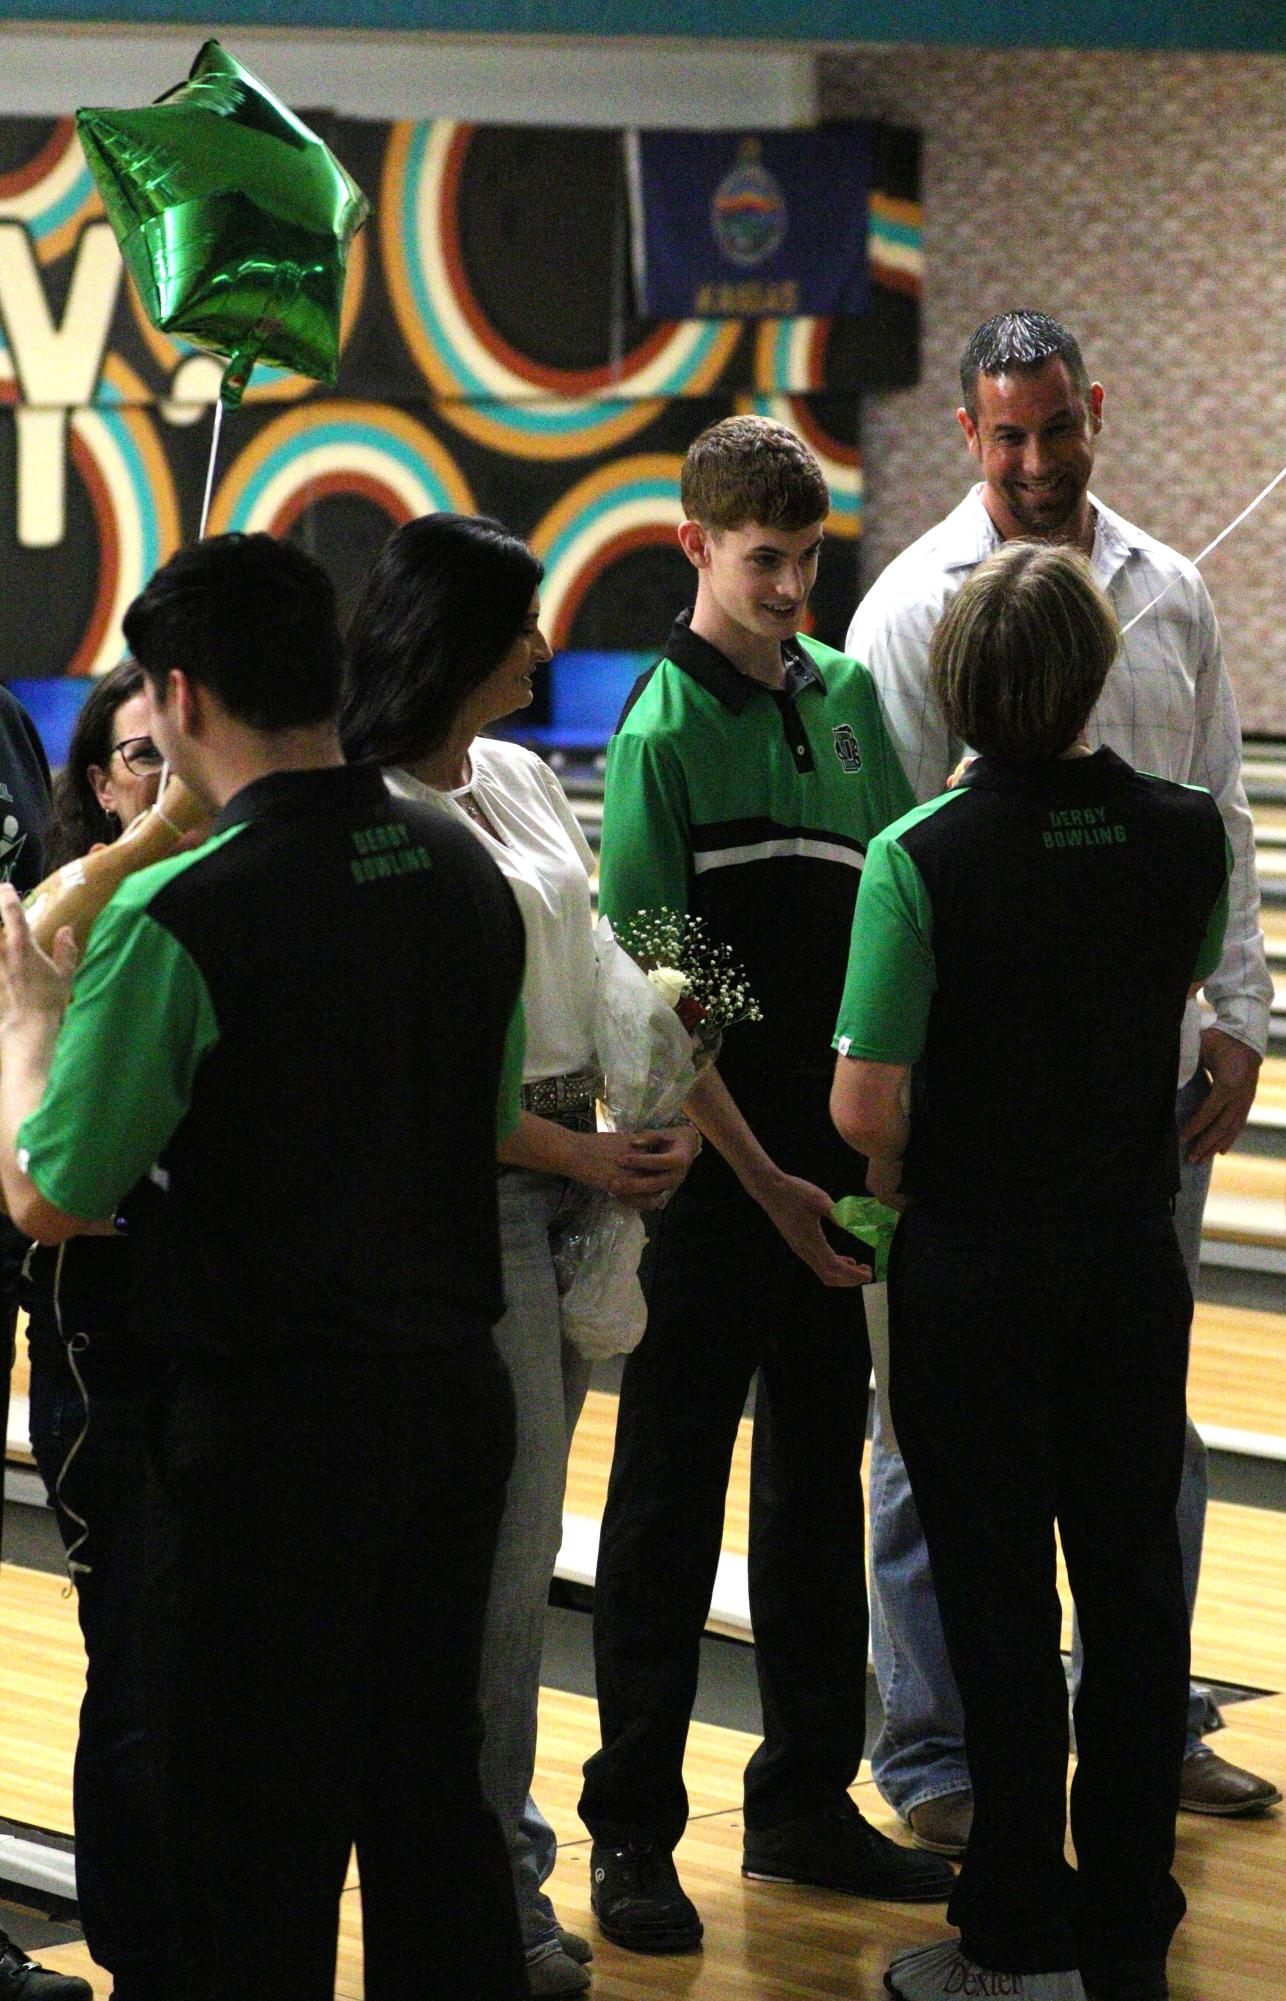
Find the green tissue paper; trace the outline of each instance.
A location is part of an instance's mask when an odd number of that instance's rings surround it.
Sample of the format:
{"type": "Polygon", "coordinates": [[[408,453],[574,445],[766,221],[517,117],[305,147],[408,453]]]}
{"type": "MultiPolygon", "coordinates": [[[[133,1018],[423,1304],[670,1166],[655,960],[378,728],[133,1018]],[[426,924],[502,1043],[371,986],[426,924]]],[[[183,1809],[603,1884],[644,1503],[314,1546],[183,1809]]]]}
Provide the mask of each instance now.
{"type": "Polygon", "coordinates": [[[880,1282],[886,1279],[892,1238],[899,1220],[899,1212],[872,1196],[845,1196],[833,1205],[832,1220],[871,1248],[874,1281],[880,1282]]]}

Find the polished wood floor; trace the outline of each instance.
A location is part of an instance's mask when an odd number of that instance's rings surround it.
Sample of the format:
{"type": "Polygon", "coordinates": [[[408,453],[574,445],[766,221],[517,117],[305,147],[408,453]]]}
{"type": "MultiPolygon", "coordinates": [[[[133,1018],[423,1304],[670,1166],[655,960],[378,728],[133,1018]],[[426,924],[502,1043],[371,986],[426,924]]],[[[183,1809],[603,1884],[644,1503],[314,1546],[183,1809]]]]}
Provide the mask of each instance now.
{"type": "MultiPolygon", "coordinates": [[[[895,1947],[943,1935],[941,1914],[857,1903],[839,1896],[747,1884],[740,1878],[740,1774],[754,1739],[701,1724],[692,1731],[686,1770],[694,1816],[678,1857],[683,1879],[707,1921],[705,1952],[666,1960],[644,1960],[597,1943],[593,1994],[601,2001],[860,2001],[880,1995],[882,1970],[895,1947]]],[[[1192,1907],[1171,1959],[1174,2001],[1279,2001],[1286,1993],[1286,1821],[1275,1813],[1247,1823],[1180,1818],[1178,1872],[1192,1907]]],[[[54,1829],[70,1828],[70,1765],[83,1666],[73,1608],[55,1579],[5,1566],[0,1572],[0,1811],[54,1829]]],[[[1259,1509],[1212,1502],[1194,1642],[1195,1671],[1211,1679],[1273,1690],[1286,1690],[1286,1517],[1259,1509]]],[[[546,1691],[542,1706],[537,1795],[563,1840],[552,1888],[563,1922],[594,1935],[588,1908],[588,1846],[575,1813],[581,1763],[598,1742],[594,1706],[582,1697],[546,1691]]],[[[1286,1694],[1231,1705],[1218,1749],[1234,1760],[1286,1780],[1286,1694]]],[[[573,1457],[568,1508],[591,1515],[600,1513],[610,1455],[615,1399],[594,1393],[589,1400],[573,1457]]],[[[345,1894],[337,1995],[361,2001],[360,1908],[355,1885],[345,1894]]],[[[742,1424],[725,1531],[725,1547],[745,1551],[749,1424],[742,1424]]],[[[105,1998],[110,1984],[93,1969],[82,1946],[42,1953],[43,1963],[83,1972],[105,1998]]],[[[854,1797],[878,1824],[895,1829],[864,1768],[854,1797]]]]}
{"type": "Polygon", "coordinates": [[[1283,1310],[1278,1312],[1198,1302],[1194,1316],[1188,1382],[1188,1408],[1196,1423],[1231,1428],[1278,1439],[1286,1450],[1286,1281],[1282,1281],[1283,1310]]]}
{"type": "MultiPolygon", "coordinates": [[[[740,1773],[754,1740],[738,1733],[700,1725],[693,1727],[686,1768],[694,1815],[678,1856],[682,1877],[707,1922],[704,1953],[667,1960],[640,1960],[598,1941],[593,1992],[599,2001],[787,2001],[858,2001],[881,1994],[881,1973],[892,1949],[944,1935],[940,1913],[863,1904],[835,1895],[748,1884],[740,1878],[740,1773]]],[[[1181,1816],[1177,1870],[1192,1907],[1171,1959],[1174,2001],[1278,2001],[1286,1991],[1286,1833],[1278,1814],[1254,1822],[1222,1823],[1181,1816]]],[[[70,1608],[49,1578],[9,1570],[0,1581],[0,1650],[6,1663],[28,1652],[22,1675],[0,1674],[0,1765],[15,1777],[4,1788],[5,1811],[65,1828],[78,1673],[70,1608]]],[[[547,1692],[542,1704],[538,1797],[564,1839],[551,1889],[564,1922],[593,1936],[588,1900],[588,1846],[575,1815],[580,1763],[598,1741],[593,1704],[580,1697],[547,1692]]],[[[1278,1697],[1232,1708],[1219,1748],[1259,1769],[1286,1773],[1286,1699],[1278,1697]]],[[[355,1885],[344,1897],[337,1995],[360,2001],[360,1907],[355,1885]]],[[[43,1952],[41,1963],[83,1973],[106,1998],[111,1984],[92,1965],[83,1946],[43,1952]]],[[[892,1833],[895,1826],[864,1771],[854,1795],[868,1816],[892,1833]]]]}

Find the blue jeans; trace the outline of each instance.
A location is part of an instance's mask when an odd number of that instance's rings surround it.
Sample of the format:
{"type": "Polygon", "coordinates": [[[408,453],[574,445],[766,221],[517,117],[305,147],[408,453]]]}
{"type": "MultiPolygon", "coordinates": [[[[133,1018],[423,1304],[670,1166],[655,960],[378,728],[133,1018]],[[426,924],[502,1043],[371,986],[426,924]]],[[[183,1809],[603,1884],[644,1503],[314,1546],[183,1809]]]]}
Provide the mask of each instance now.
{"type": "MultiPolygon", "coordinates": [[[[872,1772],[881,1795],[904,1818],[925,1801],[970,1789],[960,1698],[948,1658],[924,1538],[904,1462],[888,1427],[885,1397],[877,1397],[870,1470],[870,1575],[871,1649],[885,1720],[872,1753],[872,1772]]],[[[1189,1420],[1177,1514],[1189,1623],[1195,1606],[1208,1491],[1207,1452],[1189,1420]]],[[[1194,1291],[1198,1272],[1202,1217],[1211,1175],[1210,1162],[1194,1166],[1184,1161],[1174,1220],[1185,1267],[1194,1291]]],[[[1187,1752],[1218,1719],[1204,1689],[1190,1686],[1187,1752]]],[[[1201,1104],[1210,1086],[1200,1070],[1176,1096],[1176,1120],[1181,1127],[1201,1104]]],[[[1074,1633],[1074,1672],[1079,1674],[1079,1635],[1074,1633]]]]}
{"type": "Polygon", "coordinates": [[[483,1791],[508,1843],[525,1952],[537,1957],[557,1941],[557,1915],[542,1887],[555,1867],[556,1837],[529,1793],[534,1773],[541,1657],[548,1590],[562,1537],[562,1512],[569,1448],[589,1382],[590,1364],[562,1339],[554,1260],[562,1236],[583,1211],[587,1192],[561,1178],[511,1168],[498,1178],[506,1313],[493,1332],[497,1348],[510,1374],[516,1408],[517,1444],[499,1534],[486,1622],[479,1698],[485,1734],[479,1767],[483,1791]]]}

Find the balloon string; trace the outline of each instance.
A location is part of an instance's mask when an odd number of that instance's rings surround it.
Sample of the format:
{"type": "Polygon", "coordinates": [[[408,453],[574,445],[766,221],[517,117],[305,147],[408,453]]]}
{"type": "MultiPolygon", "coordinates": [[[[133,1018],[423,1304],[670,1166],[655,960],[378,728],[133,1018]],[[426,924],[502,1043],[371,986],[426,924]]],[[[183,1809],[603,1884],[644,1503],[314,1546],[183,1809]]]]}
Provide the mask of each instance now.
{"type": "MultiPolygon", "coordinates": [[[[198,541],[204,539],[209,516],[223,415],[224,405],[221,399],[216,399],[214,406],[214,415],[209,456],[198,535],[198,541]]],[[[170,773],[170,764],[167,758],[162,766],[157,795],[158,800],[164,793],[170,773]]],[[[155,810],[168,828],[177,835],[180,831],[155,810]]]]}
{"type": "MultiPolygon", "coordinates": [[[[1251,514],[1257,509],[1260,505],[1286,477],[1286,465],[1279,472],[1237,517],[1231,522],[1192,560],[1195,567],[1199,567],[1206,557],[1251,514]]],[[[1126,634],[1175,587],[1181,579],[1177,573],[1169,584],[1134,616],[1122,629],[1122,637],[1126,634]]]]}
{"type": "Polygon", "coordinates": [[[209,515],[223,414],[224,406],[221,398],[215,401],[210,450],[198,536],[198,540],[204,539],[209,515]]]}

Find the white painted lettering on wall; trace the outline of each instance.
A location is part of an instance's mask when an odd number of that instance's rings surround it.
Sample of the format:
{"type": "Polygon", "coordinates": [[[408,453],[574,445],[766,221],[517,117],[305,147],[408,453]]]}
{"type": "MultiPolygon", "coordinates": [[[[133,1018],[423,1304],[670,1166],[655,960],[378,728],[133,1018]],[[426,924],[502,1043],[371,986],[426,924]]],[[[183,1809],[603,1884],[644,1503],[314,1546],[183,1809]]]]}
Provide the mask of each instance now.
{"type": "Polygon", "coordinates": [[[17,526],[19,543],[31,547],[53,547],[64,539],[67,411],[93,402],[124,270],[110,224],[100,221],[88,224],[80,236],[61,323],[54,322],[33,245],[23,224],[0,221],[0,321],[11,355],[18,388],[17,526]]]}

